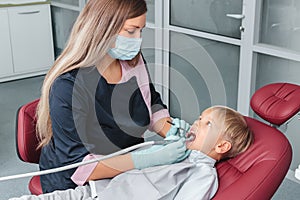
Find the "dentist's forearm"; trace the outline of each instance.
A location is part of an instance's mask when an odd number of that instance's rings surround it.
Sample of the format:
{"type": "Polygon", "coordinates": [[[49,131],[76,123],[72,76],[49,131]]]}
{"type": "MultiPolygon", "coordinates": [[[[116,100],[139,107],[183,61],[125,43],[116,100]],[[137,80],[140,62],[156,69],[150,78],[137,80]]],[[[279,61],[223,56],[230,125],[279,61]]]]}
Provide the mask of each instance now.
{"type": "Polygon", "coordinates": [[[167,118],[163,118],[159,120],[154,124],[154,128],[153,128],[155,132],[159,134],[160,136],[165,137],[167,133],[171,127],[171,124],[166,121],[171,121],[173,120],[169,117],[165,117],[167,118]]]}
{"type": "Polygon", "coordinates": [[[98,162],[97,166],[95,168],[89,177],[88,180],[97,180],[101,179],[110,178],[114,177],[123,172],[128,171],[135,168],[131,157],[130,154],[126,154],[124,155],[117,156],[103,161],[98,162]]]}

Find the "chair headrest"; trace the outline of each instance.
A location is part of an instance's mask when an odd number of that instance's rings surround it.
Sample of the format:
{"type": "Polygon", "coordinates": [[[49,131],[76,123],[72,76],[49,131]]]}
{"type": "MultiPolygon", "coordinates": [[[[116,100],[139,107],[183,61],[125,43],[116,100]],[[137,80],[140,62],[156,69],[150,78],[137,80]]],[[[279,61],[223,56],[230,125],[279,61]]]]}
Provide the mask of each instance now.
{"type": "Polygon", "coordinates": [[[265,120],[275,125],[280,126],[297,113],[300,109],[300,86],[295,84],[287,83],[273,83],[262,87],[255,92],[251,99],[250,103],[251,107],[255,113],[265,120]]]}

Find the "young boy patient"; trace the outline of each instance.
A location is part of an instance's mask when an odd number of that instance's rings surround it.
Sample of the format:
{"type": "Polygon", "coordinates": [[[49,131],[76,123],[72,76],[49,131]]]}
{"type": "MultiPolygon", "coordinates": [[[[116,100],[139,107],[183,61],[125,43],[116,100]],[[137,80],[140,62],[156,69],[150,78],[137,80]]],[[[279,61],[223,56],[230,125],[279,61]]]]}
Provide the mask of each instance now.
{"type": "Polygon", "coordinates": [[[214,166],[216,162],[226,159],[234,157],[248,149],[248,147],[253,143],[253,136],[242,115],[234,110],[224,106],[213,106],[203,111],[197,120],[193,124],[187,134],[187,137],[193,137],[193,141],[188,141],[186,145],[188,150],[192,150],[190,156],[184,162],[190,162],[195,163],[200,170],[196,172],[199,177],[194,179],[195,180],[185,182],[174,199],[211,199],[215,194],[218,187],[217,172],[214,166]]]}
{"type": "MultiPolygon", "coordinates": [[[[216,162],[225,159],[233,157],[244,151],[250,146],[253,141],[253,137],[242,115],[235,111],[227,107],[221,106],[214,106],[205,110],[192,125],[186,136],[194,139],[186,142],[187,151],[191,154],[183,161],[179,163],[168,165],[152,167],[140,170],[131,170],[118,175],[112,179],[105,179],[94,181],[95,186],[92,192],[97,194],[97,199],[128,199],[132,200],[136,199],[151,200],[174,200],[172,199],[181,200],[202,200],[211,199],[215,194],[218,188],[218,178],[216,168],[214,167],[216,162]]],[[[75,190],[59,191],[47,194],[48,199],[52,195],[55,200],[55,196],[64,199],[85,199],[91,195],[91,187],[87,186],[78,186],[75,190]]],[[[166,140],[174,138],[173,135],[166,138],[166,140]]],[[[44,199],[41,194],[38,199],[44,199]]]]}

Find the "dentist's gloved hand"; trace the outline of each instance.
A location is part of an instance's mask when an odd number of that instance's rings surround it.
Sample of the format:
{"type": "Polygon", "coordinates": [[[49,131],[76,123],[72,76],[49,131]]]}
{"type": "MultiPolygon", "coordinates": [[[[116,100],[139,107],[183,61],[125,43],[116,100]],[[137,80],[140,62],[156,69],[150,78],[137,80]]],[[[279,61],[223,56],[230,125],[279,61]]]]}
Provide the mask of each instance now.
{"type": "MultiPolygon", "coordinates": [[[[188,123],[183,120],[178,119],[180,118],[174,118],[172,121],[173,124],[168,132],[167,132],[165,140],[166,139],[167,139],[171,136],[177,136],[181,138],[186,139],[186,132],[188,132],[190,128],[191,127],[189,123],[188,123]],[[184,131],[179,128],[182,128],[186,131],[184,131]]],[[[190,155],[191,152],[192,151],[187,149],[182,157],[179,158],[175,161],[176,163],[181,161],[185,159],[190,155]]]]}
{"type": "Polygon", "coordinates": [[[149,167],[160,165],[172,164],[173,163],[178,159],[185,155],[186,149],[185,143],[184,139],[179,139],[178,141],[165,145],[155,145],[150,148],[138,151],[132,152],[131,155],[135,168],[139,169],[143,169],[149,167]]]}
{"type": "MultiPolygon", "coordinates": [[[[192,150],[186,149],[185,153],[174,162],[175,163],[179,162],[185,159],[190,155],[191,151],[192,150]]],[[[184,138],[180,138],[180,136],[175,135],[171,135],[167,137],[163,140],[177,140],[182,139],[186,140],[184,138]]]]}
{"type": "Polygon", "coordinates": [[[172,122],[174,125],[173,124],[168,132],[167,131],[166,137],[173,135],[180,136],[178,137],[184,138],[186,137],[186,133],[190,128],[190,124],[186,122],[183,120],[181,120],[177,118],[176,118],[172,120],[172,122]],[[187,131],[184,132],[183,130],[182,130],[178,128],[182,128],[187,131]]]}

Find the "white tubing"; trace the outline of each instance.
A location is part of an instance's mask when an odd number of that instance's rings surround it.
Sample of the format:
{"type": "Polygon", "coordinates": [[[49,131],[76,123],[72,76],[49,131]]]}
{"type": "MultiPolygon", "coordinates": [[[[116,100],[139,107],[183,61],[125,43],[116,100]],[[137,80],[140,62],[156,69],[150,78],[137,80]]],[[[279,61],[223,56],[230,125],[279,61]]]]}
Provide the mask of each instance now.
{"type": "Polygon", "coordinates": [[[146,142],[138,144],[132,146],[118,151],[104,156],[103,157],[85,161],[80,162],[68,165],[61,167],[51,169],[40,171],[26,173],[22,174],[12,175],[8,176],[0,177],[0,181],[10,180],[13,179],[22,178],[26,177],[43,175],[53,173],[62,171],[78,167],[84,165],[85,165],[103,160],[116,156],[124,154],[136,149],[147,146],[150,146],[154,144],[156,142],[152,141],[147,141],[149,142],[146,142]]]}

